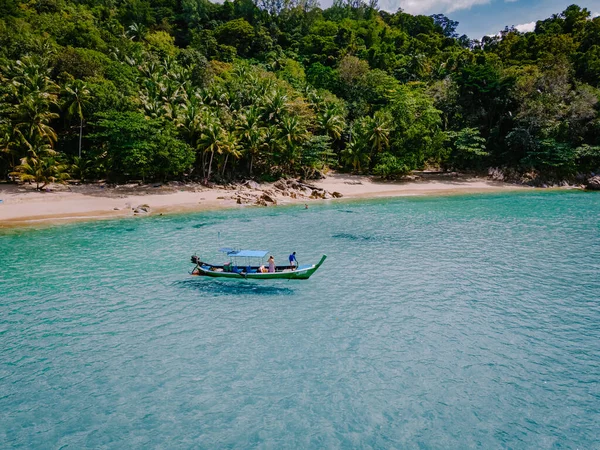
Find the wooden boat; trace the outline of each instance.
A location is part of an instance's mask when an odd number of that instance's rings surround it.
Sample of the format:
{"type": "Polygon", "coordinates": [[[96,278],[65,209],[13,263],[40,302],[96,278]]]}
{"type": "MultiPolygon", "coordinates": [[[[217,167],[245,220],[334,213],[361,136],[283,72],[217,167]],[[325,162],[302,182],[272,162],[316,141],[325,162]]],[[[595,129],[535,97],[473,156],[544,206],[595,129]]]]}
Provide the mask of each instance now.
{"type": "Polygon", "coordinates": [[[191,258],[191,262],[196,265],[191,274],[197,276],[206,276],[216,278],[243,279],[256,280],[286,279],[291,280],[306,280],[319,269],[327,257],[323,255],[318,263],[310,265],[300,265],[296,268],[292,269],[288,266],[275,266],[275,272],[261,272],[260,269],[266,267],[262,264],[250,264],[249,260],[254,259],[264,259],[269,251],[251,250],[235,250],[226,248],[219,251],[225,252],[230,259],[229,264],[217,265],[211,264],[201,261],[199,257],[194,254],[191,258]],[[240,264],[245,259],[247,264],[240,264]]]}

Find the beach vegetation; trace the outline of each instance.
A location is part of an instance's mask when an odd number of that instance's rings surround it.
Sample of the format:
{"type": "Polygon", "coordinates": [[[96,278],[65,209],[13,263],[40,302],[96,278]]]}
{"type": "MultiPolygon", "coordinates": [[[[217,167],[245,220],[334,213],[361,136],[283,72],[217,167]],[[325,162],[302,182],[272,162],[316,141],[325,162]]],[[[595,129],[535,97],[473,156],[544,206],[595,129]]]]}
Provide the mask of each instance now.
{"type": "Polygon", "coordinates": [[[208,183],[250,177],[273,179],[282,176],[314,177],[330,169],[395,178],[420,169],[475,170],[503,166],[518,171],[533,171],[550,178],[567,178],[600,170],[600,19],[576,4],[536,24],[534,32],[522,32],[508,26],[497,35],[476,40],[457,33],[457,23],[443,15],[423,16],[380,10],[375,2],[339,0],[323,10],[316,1],[295,2],[238,0],[212,4],[209,0],[106,2],[75,0],[32,2],[13,0],[0,6],[0,177],[39,184],[67,179],[67,174],[80,180],[106,179],[111,181],[193,179],[208,183]]]}

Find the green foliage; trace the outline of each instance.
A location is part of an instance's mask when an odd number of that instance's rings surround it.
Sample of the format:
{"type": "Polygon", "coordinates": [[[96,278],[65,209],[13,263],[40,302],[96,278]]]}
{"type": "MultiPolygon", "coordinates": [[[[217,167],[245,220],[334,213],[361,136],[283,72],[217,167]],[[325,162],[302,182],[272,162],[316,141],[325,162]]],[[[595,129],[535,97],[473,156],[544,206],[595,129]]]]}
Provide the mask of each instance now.
{"type": "Polygon", "coordinates": [[[448,164],[455,168],[463,169],[470,167],[477,167],[477,163],[490,154],[486,150],[486,140],[480,134],[479,130],[475,128],[465,128],[457,132],[447,132],[450,141],[451,153],[448,164]]]}
{"type": "Polygon", "coordinates": [[[150,33],[145,36],[145,40],[148,44],[151,51],[163,58],[168,57],[172,57],[176,56],[178,52],[178,48],[174,44],[175,39],[171,35],[164,31],[160,30],[155,32],[150,33]]]}
{"type": "Polygon", "coordinates": [[[53,153],[47,152],[38,152],[22,159],[19,164],[11,174],[13,177],[17,177],[23,182],[36,182],[36,189],[43,189],[49,182],[63,182],[69,179],[70,175],[67,172],[67,166],[56,159],[53,153]]]}
{"type": "Polygon", "coordinates": [[[386,152],[380,156],[378,164],[373,168],[373,173],[378,176],[386,179],[395,178],[410,173],[411,168],[398,157],[386,152]]]}
{"type": "Polygon", "coordinates": [[[523,163],[526,167],[532,167],[558,179],[574,175],[577,169],[576,162],[577,154],[576,149],[566,143],[557,142],[552,139],[546,139],[539,142],[524,158],[523,163]]]}
{"type": "Polygon", "coordinates": [[[215,36],[221,44],[234,48],[240,56],[246,56],[254,38],[254,29],[245,19],[240,18],[225,23],[216,28],[215,32],[215,36]]]}
{"type": "Polygon", "coordinates": [[[432,98],[428,96],[420,85],[402,87],[393,97],[391,103],[391,114],[393,122],[393,132],[391,137],[392,147],[396,155],[411,169],[423,168],[428,163],[436,166],[442,163],[445,150],[446,135],[441,128],[441,111],[435,108],[432,98]]]}
{"type": "Polygon", "coordinates": [[[147,179],[161,179],[180,176],[193,164],[193,151],[188,145],[177,138],[175,131],[167,122],[146,119],[141,113],[135,112],[114,113],[97,114],[94,125],[95,133],[89,138],[105,151],[107,173],[110,178],[147,179]]]}
{"type": "Polygon", "coordinates": [[[480,169],[489,164],[536,170],[553,178],[598,170],[600,137],[600,20],[576,5],[537,23],[535,32],[523,33],[508,27],[497,36],[478,42],[456,34],[457,23],[442,15],[429,17],[379,11],[374,3],[337,1],[324,11],[313,1],[299,2],[236,0],[221,4],[203,0],[39,0],[28,2],[5,0],[0,6],[0,170],[3,176],[12,171],[24,180],[60,180],[67,171],[82,180],[101,177],[159,179],[188,176],[207,180],[246,176],[310,175],[332,167],[390,178],[428,167],[480,169]],[[70,170],[62,170],[66,159],[73,160],[70,170]]]}

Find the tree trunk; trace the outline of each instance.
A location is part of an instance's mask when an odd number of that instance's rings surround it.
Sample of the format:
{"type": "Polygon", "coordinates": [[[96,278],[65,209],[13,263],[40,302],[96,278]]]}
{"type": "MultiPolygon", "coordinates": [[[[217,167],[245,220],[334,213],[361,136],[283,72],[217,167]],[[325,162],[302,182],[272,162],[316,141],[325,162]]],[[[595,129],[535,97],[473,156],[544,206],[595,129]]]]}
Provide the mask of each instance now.
{"type": "Polygon", "coordinates": [[[202,176],[203,179],[206,178],[206,153],[204,152],[202,152],[201,157],[202,176]]]}
{"type": "Polygon", "coordinates": [[[83,115],[81,118],[80,125],[79,142],[79,158],[81,158],[82,141],[82,137],[83,119],[83,115]]]}
{"type": "Polygon", "coordinates": [[[212,163],[214,154],[214,151],[211,151],[211,155],[209,163],[207,179],[207,182],[210,179],[212,163]]]}
{"type": "Polygon", "coordinates": [[[225,158],[225,160],[223,166],[222,173],[222,177],[226,176],[225,175],[225,171],[228,160],[228,155],[229,157],[228,153],[225,158]]]}
{"type": "Polygon", "coordinates": [[[252,171],[254,155],[252,154],[251,153],[250,161],[249,172],[250,176],[252,176],[252,171]]]}

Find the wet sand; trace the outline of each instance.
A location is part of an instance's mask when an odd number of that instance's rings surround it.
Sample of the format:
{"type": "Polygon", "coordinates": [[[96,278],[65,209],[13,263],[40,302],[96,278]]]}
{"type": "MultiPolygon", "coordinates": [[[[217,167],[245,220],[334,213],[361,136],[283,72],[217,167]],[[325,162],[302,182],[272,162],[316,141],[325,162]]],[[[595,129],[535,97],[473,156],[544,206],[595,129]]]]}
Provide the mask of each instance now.
{"type": "MultiPolygon", "coordinates": [[[[254,189],[241,184],[208,188],[195,185],[144,186],[128,185],[113,187],[92,184],[79,186],[50,186],[50,191],[37,192],[32,186],[0,185],[0,227],[15,227],[134,216],[134,208],[148,204],[150,212],[139,215],[176,213],[238,207],[249,207],[253,205],[239,205],[234,198],[236,194],[258,195],[264,190],[277,193],[274,197],[279,205],[301,204],[319,201],[339,201],[339,199],[323,200],[300,196],[295,199],[273,189],[273,183],[265,183],[254,189]]],[[[443,175],[423,175],[416,180],[393,182],[378,181],[369,177],[344,174],[331,174],[323,180],[308,182],[315,187],[342,194],[342,199],[463,194],[532,189],[528,187],[493,181],[484,178],[454,177],[443,175]]]]}

